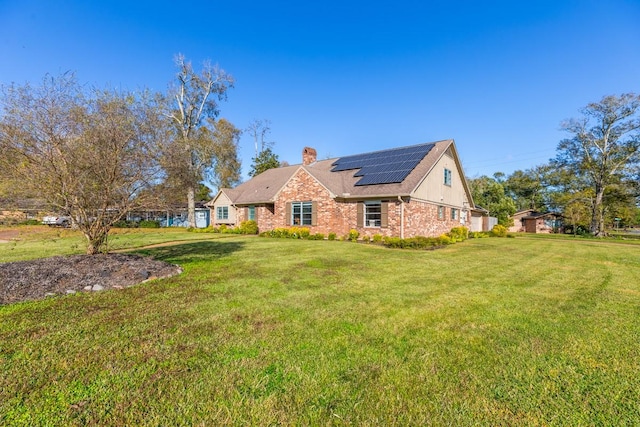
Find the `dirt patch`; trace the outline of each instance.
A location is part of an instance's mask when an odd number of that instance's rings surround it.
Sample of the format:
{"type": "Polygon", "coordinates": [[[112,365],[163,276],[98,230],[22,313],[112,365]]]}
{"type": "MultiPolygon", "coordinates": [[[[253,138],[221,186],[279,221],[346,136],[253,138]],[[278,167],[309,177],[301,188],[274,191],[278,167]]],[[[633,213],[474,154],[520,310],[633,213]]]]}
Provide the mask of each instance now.
{"type": "Polygon", "coordinates": [[[19,234],[20,233],[16,230],[0,230],[0,243],[6,243],[10,242],[10,241],[18,238],[19,234]]]}
{"type": "Polygon", "coordinates": [[[112,289],[120,289],[132,286],[153,278],[167,277],[181,273],[182,269],[178,266],[151,258],[128,254],[102,254],[93,256],[86,255],[60,256],[35,260],[0,264],[0,305],[13,303],[21,301],[41,299],[50,296],[79,292],[87,292],[112,289]]]}

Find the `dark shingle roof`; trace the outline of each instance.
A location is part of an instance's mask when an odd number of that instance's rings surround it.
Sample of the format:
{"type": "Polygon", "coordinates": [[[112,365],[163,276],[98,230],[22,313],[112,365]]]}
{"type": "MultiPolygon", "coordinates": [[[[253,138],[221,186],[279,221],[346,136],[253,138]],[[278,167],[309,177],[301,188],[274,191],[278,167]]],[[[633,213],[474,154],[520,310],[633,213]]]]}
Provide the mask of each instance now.
{"type": "Polygon", "coordinates": [[[417,188],[435,165],[440,158],[453,144],[452,139],[437,142],[374,152],[379,156],[392,155],[400,150],[412,148],[429,147],[415,165],[400,182],[390,182],[367,185],[357,185],[363,176],[357,172],[362,168],[339,170],[335,166],[342,159],[346,159],[367,156],[355,155],[318,161],[308,165],[293,165],[274,169],[270,169],[232,189],[221,189],[235,204],[247,204],[272,203],[276,200],[278,192],[299,169],[305,170],[330,192],[334,197],[349,198],[410,196],[417,188]]]}

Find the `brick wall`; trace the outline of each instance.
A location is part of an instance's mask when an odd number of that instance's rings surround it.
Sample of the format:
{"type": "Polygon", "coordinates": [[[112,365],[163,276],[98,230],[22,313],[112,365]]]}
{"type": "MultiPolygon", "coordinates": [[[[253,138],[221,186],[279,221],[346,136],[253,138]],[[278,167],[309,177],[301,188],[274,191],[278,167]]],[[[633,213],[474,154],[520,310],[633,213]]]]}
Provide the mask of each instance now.
{"type": "MultiPolygon", "coordinates": [[[[382,200],[388,203],[388,227],[357,227],[357,207],[358,201],[337,201],[332,198],[330,192],[304,170],[300,168],[282,189],[274,205],[256,205],[256,221],[261,232],[287,226],[286,213],[286,203],[291,202],[300,202],[311,201],[316,202],[317,212],[316,226],[307,226],[312,234],[319,233],[326,235],[330,233],[335,233],[339,236],[344,236],[352,229],[357,230],[362,237],[372,237],[377,234],[384,236],[402,236],[401,227],[404,220],[404,238],[419,236],[435,237],[447,232],[454,227],[460,226],[460,219],[451,220],[451,207],[445,206],[444,219],[438,219],[438,205],[414,199],[402,203],[396,199],[382,200]]],[[[237,224],[247,219],[247,209],[241,206],[237,211],[237,224]]]]}
{"type": "MultiPolygon", "coordinates": [[[[316,201],[317,211],[317,221],[315,226],[307,226],[312,234],[321,233],[327,235],[332,232],[340,236],[346,235],[351,229],[355,229],[363,236],[372,237],[377,234],[384,236],[401,236],[401,226],[404,216],[404,237],[425,236],[438,236],[449,231],[453,227],[460,225],[460,220],[451,220],[451,207],[445,207],[444,220],[438,219],[438,206],[431,203],[414,200],[402,203],[396,199],[385,200],[388,204],[388,227],[357,227],[357,201],[344,201],[338,202],[332,198],[328,190],[321,185],[303,169],[300,169],[282,189],[274,206],[256,205],[256,221],[261,232],[287,226],[286,211],[286,202],[316,201]]],[[[246,209],[241,207],[237,212],[238,224],[246,219],[246,209]]]]}
{"type": "MultiPolygon", "coordinates": [[[[274,219],[274,212],[273,205],[266,205],[255,205],[255,219],[260,232],[271,230],[275,228],[282,227],[283,225],[276,223],[274,219]]],[[[247,220],[247,207],[238,207],[236,213],[237,222],[236,226],[242,222],[247,220]]]]}
{"type": "Polygon", "coordinates": [[[405,210],[404,214],[405,222],[405,237],[423,236],[432,237],[436,237],[447,232],[452,228],[461,225],[459,219],[455,220],[451,220],[451,208],[444,206],[444,219],[438,219],[438,205],[431,203],[414,200],[409,201],[411,202],[405,204],[405,210]]]}
{"type": "Polygon", "coordinates": [[[310,175],[304,169],[299,169],[282,189],[274,208],[273,220],[277,227],[285,227],[287,222],[286,217],[286,203],[298,201],[302,202],[307,201],[312,201],[317,203],[317,221],[316,226],[307,226],[312,234],[319,233],[327,234],[333,232],[341,234],[340,230],[344,228],[341,208],[331,196],[328,190],[318,183],[318,181],[310,175]]]}

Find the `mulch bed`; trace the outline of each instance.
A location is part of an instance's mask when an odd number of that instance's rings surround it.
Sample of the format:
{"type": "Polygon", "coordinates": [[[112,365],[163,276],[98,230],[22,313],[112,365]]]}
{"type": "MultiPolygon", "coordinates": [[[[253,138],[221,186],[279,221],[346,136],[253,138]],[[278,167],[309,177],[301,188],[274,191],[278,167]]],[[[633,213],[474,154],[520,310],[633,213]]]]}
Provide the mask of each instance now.
{"type": "Polygon", "coordinates": [[[181,273],[182,269],[178,266],[138,255],[121,254],[112,254],[60,256],[36,260],[15,262],[0,264],[0,305],[30,300],[35,300],[57,295],[62,295],[77,292],[87,292],[100,290],[119,289],[132,286],[153,278],[167,277],[181,273]]]}

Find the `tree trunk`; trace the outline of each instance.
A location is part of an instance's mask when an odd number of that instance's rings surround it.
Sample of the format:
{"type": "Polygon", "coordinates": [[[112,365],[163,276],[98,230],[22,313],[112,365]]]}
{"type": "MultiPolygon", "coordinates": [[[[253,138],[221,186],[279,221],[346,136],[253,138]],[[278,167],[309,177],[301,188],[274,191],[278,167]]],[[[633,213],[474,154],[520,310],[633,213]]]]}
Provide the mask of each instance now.
{"type": "Polygon", "coordinates": [[[106,248],[107,242],[108,231],[99,231],[96,233],[85,233],[85,238],[87,239],[87,243],[86,254],[90,255],[94,255],[102,252],[106,252],[106,248]]]}
{"type": "Polygon", "coordinates": [[[190,185],[187,191],[188,205],[188,226],[192,228],[196,228],[195,211],[195,188],[190,185]]]}
{"type": "Polygon", "coordinates": [[[604,237],[605,233],[604,228],[604,214],[603,203],[604,187],[598,187],[596,190],[596,197],[594,202],[592,211],[591,230],[590,230],[593,235],[597,237],[604,237]]]}

